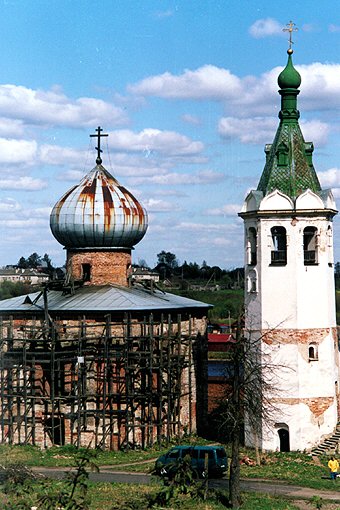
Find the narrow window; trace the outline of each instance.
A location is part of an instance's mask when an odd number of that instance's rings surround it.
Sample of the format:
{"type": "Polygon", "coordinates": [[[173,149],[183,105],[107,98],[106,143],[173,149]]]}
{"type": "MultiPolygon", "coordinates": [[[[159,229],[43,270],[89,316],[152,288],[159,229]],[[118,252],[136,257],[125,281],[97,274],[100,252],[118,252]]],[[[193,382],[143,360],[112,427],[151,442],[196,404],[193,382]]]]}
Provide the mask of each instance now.
{"type": "Polygon", "coordinates": [[[255,270],[250,270],[248,276],[248,292],[252,293],[256,293],[257,291],[257,275],[255,270]]]}
{"type": "Polygon", "coordinates": [[[286,229],[283,227],[277,226],[271,228],[272,245],[271,258],[271,265],[286,265],[287,261],[287,242],[286,229]]]}
{"type": "Polygon", "coordinates": [[[314,344],[310,344],[308,348],[308,353],[309,361],[313,361],[318,360],[318,354],[317,345],[313,343],[314,344]]]}
{"type": "Polygon", "coordinates": [[[83,263],[85,264],[82,264],[82,270],[83,280],[84,282],[89,281],[91,281],[91,265],[87,263],[83,263]]]}
{"type": "Polygon", "coordinates": [[[313,265],[317,264],[317,228],[309,226],[304,229],[303,234],[304,259],[304,265],[313,265]]]}
{"type": "Polygon", "coordinates": [[[333,265],[333,237],[332,230],[331,226],[328,226],[327,233],[327,242],[328,260],[328,264],[331,268],[333,265]]]}
{"type": "Polygon", "coordinates": [[[257,263],[257,235],[256,230],[253,226],[248,229],[247,252],[248,250],[248,264],[251,265],[256,265],[257,263]]]}

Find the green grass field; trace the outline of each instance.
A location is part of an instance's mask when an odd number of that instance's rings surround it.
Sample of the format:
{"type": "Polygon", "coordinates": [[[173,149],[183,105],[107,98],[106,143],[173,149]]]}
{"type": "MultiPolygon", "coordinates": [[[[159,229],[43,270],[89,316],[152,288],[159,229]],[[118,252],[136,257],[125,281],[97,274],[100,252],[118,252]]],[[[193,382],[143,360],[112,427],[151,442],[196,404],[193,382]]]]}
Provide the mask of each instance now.
{"type": "MultiPolygon", "coordinates": [[[[327,457],[321,458],[316,462],[308,455],[301,453],[268,453],[262,455],[262,464],[258,466],[252,466],[241,464],[241,478],[262,478],[270,480],[275,480],[318,490],[335,490],[334,482],[323,477],[328,476],[327,457]]],[[[146,493],[151,494],[160,489],[160,483],[156,477],[150,486],[111,484],[89,484],[89,496],[91,500],[89,510],[105,509],[112,510],[127,510],[142,509],[146,493]],[[112,506],[114,501],[116,506],[112,506]]],[[[28,466],[42,466],[49,467],[72,466],[78,452],[76,448],[71,446],[55,447],[45,450],[30,446],[20,446],[0,445],[0,462],[2,466],[19,463],[28,466]]],[[[114,452],[104,451],[98,451],[95,461],[99,466],[109,465],[129,471],[150,472],[154,464],[154,459],[168,448],[156,449],[144,451],[114,452]]],[[[273,497],[267,494],[255,494],[247,493],[242,495],[243,500],[242,509],[247,510],[290,510],[302,508],[284,498],[273,497]]],[[[220,502],[212,500],[202,501],[194,501],[190,498],[181,496],[175,505],[167,508],[174,508],[204,510],[219,510],[226,507],[220,502]]],[[[27,505],[36,506],[37,498],[48,491],[55,492],[61,490],[63,482],[48,480],[43,487],[39,481],[32,481],[33,488],[25,498],[27,505]]],[[[0,484],[0,508],[9,509],[22,508],[16,505],[16,499],[21,495],[6,494],[0,484]]],[[[243,449],[240,458],[247,456],[251,459],[255,458],[253,450],[243,449]]],[[[327,509],[340,508],[340,506],[327,506],[323,504],[322,508],[327,509]]],[[[309,502],[311,510],[318,507],[309,502]]],[[[194,442],[203,442],[198,438],[193,438],[194,442]]]]}

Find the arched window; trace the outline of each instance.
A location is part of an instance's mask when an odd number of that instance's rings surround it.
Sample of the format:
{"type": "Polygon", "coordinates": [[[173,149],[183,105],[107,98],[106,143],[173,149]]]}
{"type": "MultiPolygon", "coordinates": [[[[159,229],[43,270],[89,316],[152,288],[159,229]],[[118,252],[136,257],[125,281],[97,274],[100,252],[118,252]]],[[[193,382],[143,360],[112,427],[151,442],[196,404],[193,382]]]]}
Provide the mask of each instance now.
{"type": "Polygon", "coordinates": [[[313,343],[310,343],[308,347],[308,353],[309,361],[313,361],[318,360],[318,353],[317,344],[313,343]]]}
{"type": "Polygon", "coordinates": [[[317,243],[318,239],[317,232],[317,228],[315,227],[309,226],[304,228],[303,235],[304,260],[304,265],[313,265],[317,264],[317,243]]]}
{"type": "Polygon", "coordinates": [[[256,271],[252,269],[252,270],[249,271],[247,282],[247,288],[248,292],[252,293],[256,293],[257,291],[257,276],[256,271]]]}
{"type": "Polygon", "coordinates": [[[280,226],[276,226],[271,228],[272,247],[271,256],[271,265],[287,265],[287,242],[286,229],[280,226]]]}
{"type": "Polygon", "coordinates": [[[247,244],[247,261],[248,265],[256,265],[257,263],[257,235],[256,230],[253,226],[248,229],[247,244]]]}

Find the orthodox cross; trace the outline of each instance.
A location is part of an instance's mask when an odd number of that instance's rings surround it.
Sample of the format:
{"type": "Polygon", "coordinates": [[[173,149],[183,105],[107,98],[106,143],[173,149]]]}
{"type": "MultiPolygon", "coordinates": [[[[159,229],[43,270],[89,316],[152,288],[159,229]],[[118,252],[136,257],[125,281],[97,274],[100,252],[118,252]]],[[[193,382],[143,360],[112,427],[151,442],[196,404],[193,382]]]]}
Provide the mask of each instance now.
{"type": "Polygon", "coordinates": [[[98,133],[90,135],[90,137],[97,137],[97,147],[94,148],[97,150],[97,156],[96,163],[101,165],[102,161],[100,154],[102,151],[100,147],[101,143],[101,137],[108,137],[108,134],[103,134],[101,133],[103,130],[99,125],[97,129],[94,130],[98,133]]]}
{"type": "Polygon", "coordinates": [[[292,53],[292,44],[294,44],[292,40],[292,33],[298,31],[298,28],[293,28],[296,27],[295,22],[294,24],[291,20],[286,26],[288,28],[283,28],[284,33],[285,32],[289,32],[289,47],[288,52],[291,53],[292,53]]]}

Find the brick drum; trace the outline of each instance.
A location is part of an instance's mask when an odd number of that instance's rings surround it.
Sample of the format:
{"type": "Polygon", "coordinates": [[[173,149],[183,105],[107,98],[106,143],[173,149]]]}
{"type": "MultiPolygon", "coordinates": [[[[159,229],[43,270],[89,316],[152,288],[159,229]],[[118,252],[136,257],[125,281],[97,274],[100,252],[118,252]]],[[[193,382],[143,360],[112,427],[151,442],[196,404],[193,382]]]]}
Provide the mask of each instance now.
{"type": "Polygon", "coordinates": [[[81,280],[84,276],[84,268],[90,267],[90,279],[84,283],[90,285],[100,285],[115,284],[123,286],[128,286],[129,278],[131,274],[131,251],[130,249],[115,251],[76,251],[68,250],[67,255],[67,269],[75,280],[81,280]]]}

